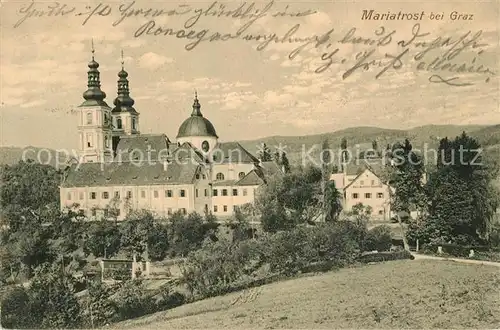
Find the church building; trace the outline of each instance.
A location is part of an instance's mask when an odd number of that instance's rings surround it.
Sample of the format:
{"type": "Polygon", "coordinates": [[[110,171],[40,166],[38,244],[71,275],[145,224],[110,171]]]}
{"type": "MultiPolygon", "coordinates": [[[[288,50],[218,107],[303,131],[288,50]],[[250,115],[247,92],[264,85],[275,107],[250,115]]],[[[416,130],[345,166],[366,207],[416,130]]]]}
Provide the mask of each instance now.
{"type": "Polygon", "coordinates": [[[117,95],[111,108],[105,101],[106,95],[101,89],[99,68],[92,49],[92,59],[88,65],[88,88],[83,94],[84,102],[77,108],[78,120],[78,140],[79,160],[67,168],[60,189],[61,209],[77,206],[81,214],[92,220],[112,217],[122,221],[131,210],[147,209],[160,216],[167,216],[178,211],[185,214],[196,212],[200,214],[211,213],[221,219],[231,216],[237,207],[253,202],[258,188],[266,182],[266,177],[283,173],[275,162],[262,162],[236,142],[221,143],[213,125],[201,112],[201,105],[195,92],[191,114],[180,126],[174,142],[164,134],[140,134],[140,114],[135,107],[135,102],[130,95],[128,75],[123,66],[118,75],[117,95]]]}

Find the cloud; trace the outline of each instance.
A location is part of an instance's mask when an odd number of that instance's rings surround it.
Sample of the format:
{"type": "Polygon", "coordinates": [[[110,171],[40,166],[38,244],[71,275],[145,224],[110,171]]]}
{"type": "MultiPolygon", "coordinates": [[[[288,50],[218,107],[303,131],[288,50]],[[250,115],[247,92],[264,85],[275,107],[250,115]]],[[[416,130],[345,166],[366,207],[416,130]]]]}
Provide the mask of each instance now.
{"type": "Polygon", "coordinates": [[[42,105],[48,102],[45,100],[35,100],[27,103],[25,103],[20,105],[21,108],[30,108],[42,105]]]}
{"type": "Polygon", "coordinates": [[[157,69],[167,63],[171,63],[175,61],[174,60],[168,57],[154,53],[155,52],[149,52],[144,54],[140,57],[138,61],[141,68],[144,68],[153,70],[157,69]]]}
{"type": "Polygon", "coordinates": [[[280,94],[274,91],[268,91],[264,93],[264,95],[263,104],[267,106],[281,106],[289,104],[295,101],[295,99],[294,95],[287,93],[280,94]]]}

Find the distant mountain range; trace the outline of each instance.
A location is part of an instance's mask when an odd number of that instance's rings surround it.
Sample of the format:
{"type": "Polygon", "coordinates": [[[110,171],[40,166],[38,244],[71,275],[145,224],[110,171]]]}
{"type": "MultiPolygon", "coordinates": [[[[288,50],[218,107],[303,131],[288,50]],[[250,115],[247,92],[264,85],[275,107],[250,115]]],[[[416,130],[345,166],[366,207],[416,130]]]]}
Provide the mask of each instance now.
{"type": "MultiPolygon", "coordinates": [[[[371,148],[372,141],[376,140],[378,145],[381,150],[385,149],[386,145],[409,138],[415,148],[421,148],[427,144],[427,148],[436,148],[440,139],[445,137],[454,138],[464,131],[478,140],[484,148],[492,152],[498,153],[500,160],[500,125],[487,126],[471,125],[462,126],[450,125],[427,125],[406,130],[390,129],[371,127],[355,127],[328,133],[300,136],[274,136],[248,141],[239,141],[241,145],[253,154],[257,154],[260,145],[264,143],[274,152],[276,147],[281,145],[293,164],[301,161],[303,152],[307,153],[312,148],[311,157],[319,157],[321,145],[326,138],[331,149],[336,150],[340,149],[340,143],[343,138],[347,139],[348,147],[352,152],[365,150],[371,148]]],[[[30,146],[28,147],[0,147],[0,164],[13,164],[22,159],[24,153],[27,159],[34,159],[36,154],[40,157],[34,160],[54,165],[58,164],[64,164],[66,157],[58,156],[56,150],[30,146]]]]}

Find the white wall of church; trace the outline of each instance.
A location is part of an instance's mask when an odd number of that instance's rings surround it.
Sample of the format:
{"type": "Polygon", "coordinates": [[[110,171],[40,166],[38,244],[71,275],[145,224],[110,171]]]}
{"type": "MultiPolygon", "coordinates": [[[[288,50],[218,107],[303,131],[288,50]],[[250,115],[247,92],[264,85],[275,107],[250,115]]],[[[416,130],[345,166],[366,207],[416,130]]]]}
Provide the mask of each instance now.
{"type": "Polygon", "coordinates": [[[181,145],[186,142],[190,143],[194,147],[199,150],[202,150],[202,143],[206,140],[209,144],[209,153],[213,150],[217,143],[217,138],[210,136],[191,136],[187,137],[181,137],[177,139],[177,142],[181,145]]]}
{"type": "Polygon", "coordinates": [[[253,203],[258,185],[254,186],[213,186],[212,197],[212,211],[215,216],[230,216],[234,214],[234,210],[235,206],[240,206],[249,203],[253,203]]]}
{"type": "MultiPolygon", "coordinates": [[[[223,180],[239,180],[241,175],[245,175],[254,169],[254,164],[250,163],[230,163],[226,164],[214,164],[212,167],[212,180],[216,181],[220,181],[217,176],[219,173],[223,176],[223,180]]],[[[219,178],[221,177],[219,174],[219,178]]]]}

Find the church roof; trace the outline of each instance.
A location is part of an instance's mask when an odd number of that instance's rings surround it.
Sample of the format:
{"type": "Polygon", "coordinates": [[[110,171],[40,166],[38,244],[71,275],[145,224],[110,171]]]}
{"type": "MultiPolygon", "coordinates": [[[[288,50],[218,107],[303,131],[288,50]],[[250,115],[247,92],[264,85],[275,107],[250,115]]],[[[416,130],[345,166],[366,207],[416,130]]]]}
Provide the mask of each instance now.
{"type": "Polygon", "coordinates": [[[255,157],[237,142],[227,142],[223,143],[218,143],[213,153],[214,158],[213,161],[217,163],[259,163],[258,159],[255,157]]]}
{"type": "Polygon", "coordinates": [[[167,159],[170,143],[168,137],[164,134],[153,135],[153,134],[122,136],[117,146],[115,160],[124,162],[133,161],[141,159],[146,160],[148,159],[148,150],[150,151],[150,160],[167,159]]]}
{"type": "Polygon", "coordinates": [[[73,165],[67,170],[66,176],[61,186],[66,187],[105,186],[133,185],[134,186],[140,185],[185,184],[192,184],[200,165],[194,164],[184,164],[168,163],[165,171],[164,164],[160,162],[151,163],[145,162],[140,163],[127,162],[117,163],[85,163],[73,165]]]}
{"type": "Polygon", "coordinates": [[[208,119],[204,118],[200,110],[201,106],[199,102],[196,93],[193,105],[193,110],[191,116],[184,121],[179,128],[177,138],[187,137],[192,136],[208,136],[217,138],[217,134],[213,125],[208,119]]]}

